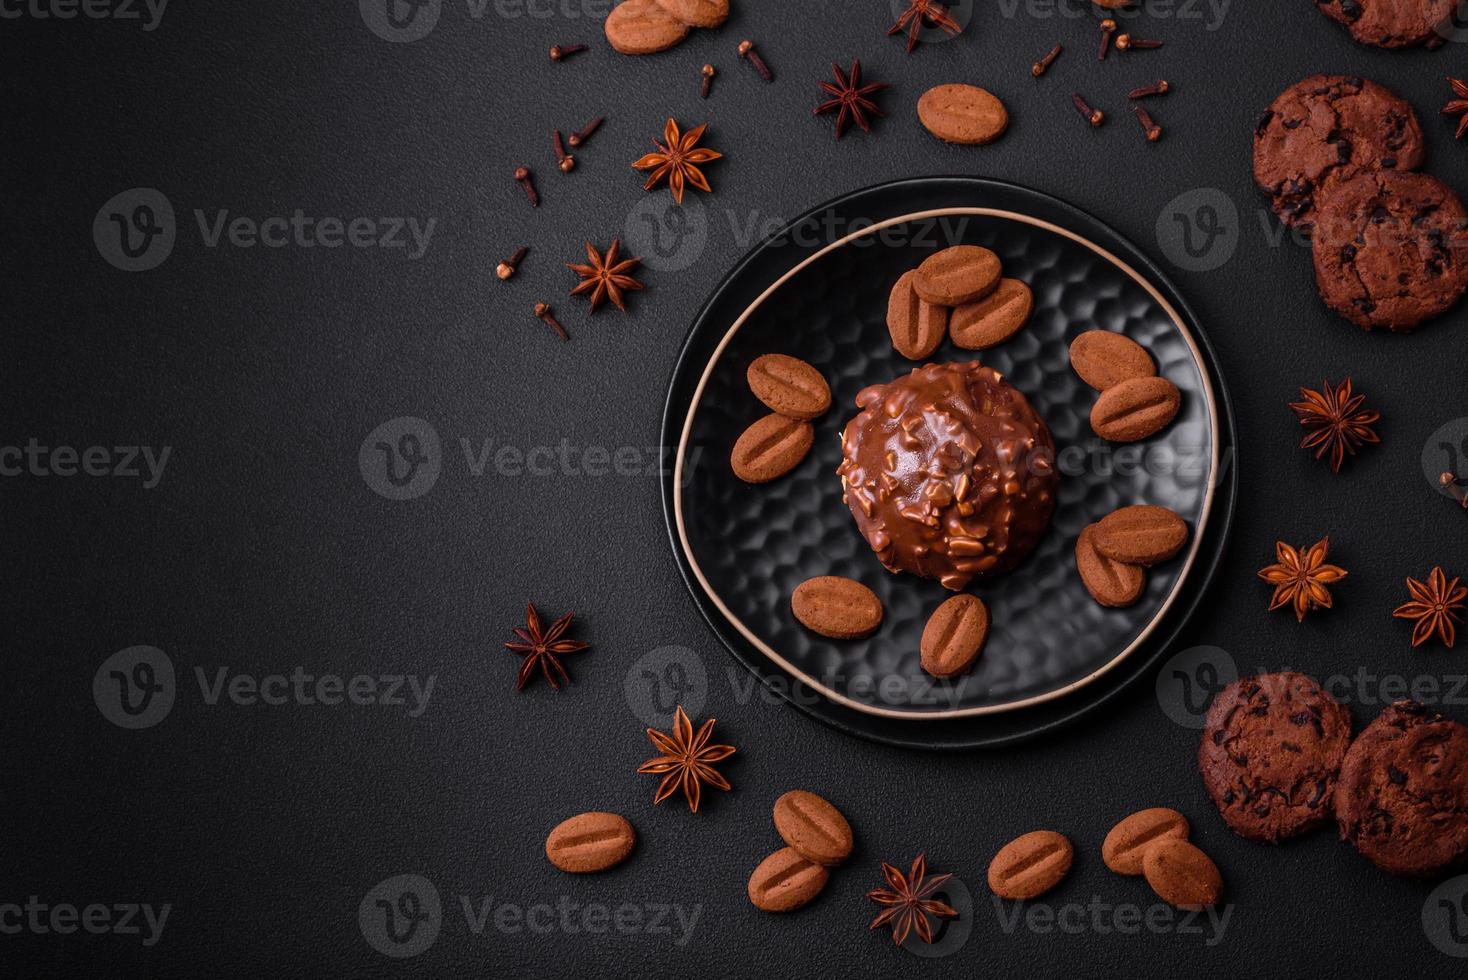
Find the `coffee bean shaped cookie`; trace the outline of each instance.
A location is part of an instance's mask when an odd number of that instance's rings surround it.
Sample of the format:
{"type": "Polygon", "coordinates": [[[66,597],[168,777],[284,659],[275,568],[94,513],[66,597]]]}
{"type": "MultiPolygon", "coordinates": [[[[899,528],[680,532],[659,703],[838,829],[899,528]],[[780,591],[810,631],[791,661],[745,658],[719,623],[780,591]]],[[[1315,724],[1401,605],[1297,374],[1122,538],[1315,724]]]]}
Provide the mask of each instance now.
{"type": "Polygon", "coordinates": [[[782,795],[775,803],[773,813],[775,826],[782,839],[805,858],[825,866],[840,865],[850,854],[854,844],[852,829],[844,816],[833,804],[816,794],[802,790],[793,790],[782,795]]]}
{"type": "Polygon", "coordinates": [[[1148,566],[1165,561],[1175,556],[1186,545],[1189,535],[1187,524],[1179,515],[1169,509],[1153,505],[1133,505],[1116,510],[1094,526],[1093,539],[1094,547],[1104,557],[1127,564],[1148,566]]]}
{"type": "Polygon", "coordinates": [[[1154,376],[1156,371],[1151,355],[1139,344],[1121,334],[1102,330],[1091,330],[1081,334],[1072,341],[1069,349],[1072,368],[1087,385],[1100,391],[1105,391],[1125,381],[1154,376]]]}
{"type": "Polygon", "coordinates": [[[979,597],[968,594],[960,594],[945,600],[928,620],[921,637],[920,650],[920,664],[926,672],[937,677],[953,677],[968,669],[983,649],[990,629],[990,615],[987,607],[979,597]]]}
{"type": "Polygon", "coordinates": [[[922,360],[931,356],[941,343],[948,331],[950,312],[948,307],[931,303],[919,296],[914,286],[917,273],[914,269],[901,276],[889,296],[887,324],[894,348],[903,356],[911,360],[922,360]]]}
{"type": "Polygon", "coordinates": [[[858,581],[836,576],[822,576],[805,581],[794,590],[791,605],[796,619],[807,628],[819,634],[836,639],[853,639],[868,636],[879,627],[884,617],[884,607],[874,592],[858,581]]]}
{"type": "Polygon", "coordinates": [[[711,28],[720,26],[727,20],[730,10],[729,0],[656,0],[657,4],[667,13],[690,27],[711,28]]]}
{"type": "Polygon", "coordinates": [[[1097,525],[1093,524],[1082,530],[1078,538],[1075,553],[1077,567],[1084,586],[1097,603],[1107,608],[1126,608],[1136,603],[1144,591],[1146,578],[1144,570],[1141,566],[1114,561],[1096,550],[1094,540],[1097,525]]]}
{"type": "Polygon", "coordinates": [[[962,84],[944,84],[928,90],[919,98],[918,113],[920,121],[929,132],[946,142],[965,145],[985,144],[998,138],[1007,129],[1008,117],[1004,104],[990,92],[972,85],[962,84]]]}
{"type": "Polygon", "coordinates": [[[825,413],[831,406],[831,394],[829,386],[819,371],[805,361],[782,354],[766,354],[753,361],[747,371],[747,382],[758,399],[775,412],[788,418],[799,420],[811,420],[825,413]]]}
{"type": "Polygon", "coordinates": [[[994,291],[1000,280],[1001,264],[997,255],[985,247],[964,245],[947,248],[930,256],[919,265],[913,281],[914,289],[921,298],[931,303],[951,307],[955,307],[981,299],[994,291]]]}
{"type": "Polygon", "coordinates": [[[814,442],[814,428],[809,422],[791,419],[779,414],[771,414],[752,424],[737,440],[731,455],[731,466],[736,476],[748,483],[764,483],[775,479],[787,473],[800,463],[809,452],[814,442]]]}
{"type": "Polygon", "coordinates": [[[1159,432],[1173,421],[1181,407],[1181,394],[1177,387],[1167,379],[1158,377],[1142,377],[1125,380],[1103,391],[1092,409],[1091,420],[1093,431],[1104,439],[1114,442],[1133,442],[1147,438],[1159,432]]]}
{"type": "Polygon", "coordinates": [[[625,0],[608,14],[604,24],[604,31],[613,48],[625,55],[645,55],[663,51],[675,46],[688,36],[690,27],[665,11],[656,0],[625,0]]]}
{"type": "Polygon", "coordinates": [[[962,305],[953,310],[950,319],[950,333],[956,345],[962,348],[973,350],[987,349],[1009,340],[1027,324],[1033,309],[1033,294],[1029,287],[1019,280],[1004,278],[988,297],[962,305]]]}

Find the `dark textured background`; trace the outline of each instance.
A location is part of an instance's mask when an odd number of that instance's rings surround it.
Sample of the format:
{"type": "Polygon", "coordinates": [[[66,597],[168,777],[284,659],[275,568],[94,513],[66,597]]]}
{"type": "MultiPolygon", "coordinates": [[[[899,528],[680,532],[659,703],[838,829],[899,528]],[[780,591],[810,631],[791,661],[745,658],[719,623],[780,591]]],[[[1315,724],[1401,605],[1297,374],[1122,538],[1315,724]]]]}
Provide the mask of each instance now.
{"type": "MultiPolygon", "coordinates": [[[[1186,644],[1221,645],[1242,666],[1438,677],[1468,671],[1463,652],[1409,651],[1407,628],[1390,617],[1406,575],[1460,566],[1468,518],[1432,492],[1418,460],[1425,441],[1463,408],[1462,309],[1408,338],[1363,335],[1315,301],[1307,251],[1276,240],[1249,181],[1250,128],[1277,90],[1314,70],[1366,74],[1403,93],[1422,114],[1431,170],[1463,191],[1463,151],[1437,113],[1463,49],[1393,53],[1359,47],[1306,3],[1233,5],[1216,30],[1161,7],[1138,32],[1167,38],[1166,49],[1095,64],[1092,15],[984,4],[964,37],[907,54],[885,36],[888,2],[739,2],[735,19],[659,57],[626,60],[605,48],[594,3],[499,4],[477,19],[449,0],[434,33],[415,44],[389,45],[365,29],[353,2],[321,3],[171,4],[155,32],[119,21],[0,19],[5,371],[0,444],[173,446],[163,481],[22,476],[0,481],[6,584],[1,901],[172,903],[162,942],[145,950],[134,936],[0,935],[6,975],[583,976],[913,975],[929,972],[1168,976],[1197,971],[1356,975],[1462,970],[1428,943],[1419,920],[1428,887],[1385,877],[1326,832],[1275,850],[1237,840],[1221,826],[1192,770],[1195,733],[1169,720],[1145,684],[1103,719],[1048,742],[998,755],[931,756],[855,742],[755,693],[697,616],[670,555],[655,476],[473,476],[457,445],[645,447],[657,444],[663,396],[683,333],[706,295],[766,228],[840,193],[885,180],[932,173],[976,174],[1021,182],[1074,201],[1166,261],[1153,228],[1178,194],[1217,187],[1237,206],[1236,252],[1219,270],[1174,273],[1215,343],[1237,404],[1244,483],[1232,553],[1186,644]],[[1078,867],[1050,903],[1151,902],[1145,885],[1108,874],[1096,852],[1115,818],[1156,803],[1181,807],[1226,876],[1233,917],[1221,944],[1189,935],[1005,932],[982,883],[996,846],[1039,825],[1066,831],[1078,845],[1078,867]],[[650,272],[630,315],[586,313],[565,295],[581,241],[620,235],[644,194],[629,165],[669,116],[712,122],[708,244],[688,269],[650,272]],[[740,752],[725,768],[736,789],[696,814],[650,803],[655,779],[634,774],[649,750],[623,684],[639,657],[667,644],[690,648],[708,669],[707,713],[740,752]],[[851,817],[859,850],[813,907],[785,919],[756,914],[743,894],[749,870],[778,843],[768,815],[775,796],[797,785],[826,793],[851,817]],[[942,964],[925,964],[865,930],[880,859],[905,863],[919,850],[966,881],[978,904],[967,944],[942,964]],[[206,705],[192,669],[287,673],[300,664],[310,673],[438,675],[433,701],[419,719],[384,707],[206,705]],[[438,219],[424,259],[384,250],[204,247],[193,209],[252,215],[413,215],[438,219]],[[669,903],[702,908],[691,938],[468,930],[459,895],[501,903],[669,903]],[[1338,478],[1301,452],[1288,402],[1299,384],[1350,373],[1385,413],[1383,442],[1338,478]],[[158,270],[126,275],[100,259],[89,229],[103,201],[137,185],[163,190],[179,214],[179,244],[158,270]],[[89,693],[101,661],[134,643],[163,648],[180,673],[179,701],[163,724],[137,733],[107,723],[89,693]],[[444,473],[426,497],[395,503],[372,493],[357,470],[358,445],[382,421],[411,414],[432,421],[445,445],[444,473]],[[400,963],[372,951],[356,924],[357,903],[381,879],[423,874],[443,896],[446,920],[435,945],[400,963]],[[1297,627],[1254,578],[1278,536],[1305,545],[1326,532],[1351,576],[1337,591],[1339,608],[1297,627]],[[500,647],[529,597],[553,614],[572,608],[593,650],[573,659],[571,689],[513,691],[515,661],[500,647]],[[564,816],[592,807],[625,812],[642,834],[637,855],[615,873],[584,881],[554,873],[541,853],[545,833],[564,816]],[[957,79],[987,85],[1011,106],[1011,131],[988,149],[947,148],[920,131],[912,105],[927,86],[957,79]],[[829,122],[808,118],[829,61],[857,56],[891,88],[875,133],[831,143],[829,122]],[[1149,147],[1123,108],[1122,92],[1162,74],[1178,91],[1154,106],[1168,136],[1149,147]],[[548,164],[547,129],[610,116],[566,179],[548,164]],[[732,56],[741,37],[756,38],[778,75],[768,87],[732,56]],[[538,299],[553,300],[575,339],[561,346],[528,313],[538,299]],[[1075,88],[1114,114],[1100,132],[1082,125],[1066,102],[1075,88]],[[545,203],[532,212],[508,175],[524,161],[538,168],[545,203]],[[518,278],[502,285],[492,266],[520,242],[535,248],[518,278]],[[1059,38],[1069,50],[1039,84],[1027,66],[1059,38]],[[562,66],[546,61],[547,45],[585,40],[595,49],[562,66]],[[697,69],[710,60],[722,70],[711,102],[697,101],[697,69]]],[[[1359,726],[1376,713],[1371,685],[1352,707],[1359,726]]]]}

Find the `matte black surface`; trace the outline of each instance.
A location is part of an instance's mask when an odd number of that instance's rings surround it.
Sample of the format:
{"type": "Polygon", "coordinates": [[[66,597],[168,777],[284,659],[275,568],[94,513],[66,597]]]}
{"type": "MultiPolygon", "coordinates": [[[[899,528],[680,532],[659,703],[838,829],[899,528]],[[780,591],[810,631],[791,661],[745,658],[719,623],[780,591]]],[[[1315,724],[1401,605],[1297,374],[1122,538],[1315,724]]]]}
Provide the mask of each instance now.
{"type": "MultiPolygon", "coordinates": [[[[1142,636],[1185,571],[1182,556],[1153,569],[1140,602],[1125,610],[1104,609],[1089,596],[1075,571],[1074,546],[1080,530],[1127,503],[1167,506],[1198,530],[1210,483],[1218,483],[1218,500],[1196,566],[1168,619],[1179,625],[1205,589],[1225,541],[1237,484],[1228,398],[1210,357],[1196,321],[1185,327],[1200,343],[1197,355],[1172,317],[1118,262],[1128,262],[1186,318],[1186,303],[1142,255],[1095,220],[1045,195],[997,182],[948,179],[907,180],[862,191],[803,216],[739,266],[700,314],[672,380],[663,441],[678,445],[697,384],[733,322],[776,280],[821,249],[814,229],[843,229],[920,212],[942,215],[890,226],[819,257],[763,300],[718,357],[699,403],[685,456],[683,505],[692,552],[718,599],[755,635],[824,688],[865,706],[915,717],[890,719],[843,705],[790,701],[846,730],[898,744],[935,749],[1007,744],[1098,707],[1119,685],[1088,683],[1059,703],[936,725],[903,723],[931,713],[1007,706],[1052,694],[1108,668],[1132,677],[1172,639],[1165,629],[1142,636]],[[950,594],[935,582],[885,573],[852,521],[835,472],[857,391],[904,374],[917,365],[894,352],[885,321],[887,292],[900,275],[940,248],[959,243],[982,245],[999,254],[1006,275],[1028,283],[1037,299],[1028,325],[1010,341],[981,352],[964,351],[946,340],[927,361],[983,360],[1020,388],[1053,432],[1062,479],[1051,527],[1034,553],[1014,572],[970,588],[987,602],[993,626],[982,658],[957,681],[937,681],[920,670],[916,650],[927,615],[950,594]],[[745,426],[766,412],[747,387],[748,364],[769,351],[800,357],[820,370],[833,388],[833,409],[816,422],[816,446],[793,472],[767,484],[745,485],[728,470],[728,450],[745,426]],[[1164,431],[1122,451],[1091,433],[1088,419],[1097,395],[1070,368],[1069,342],[1087,329],[1106,329],[1139,341],[1183,392],[1183,411],[1164,431]],[[789,611],[789,595],[800,582],[820,573],[852,577],[873,587],[885,610],[884,621],[871,638],[831,641],[801,628],[789,611]],[[1064,228],[1105,251],[1105,255],[1048,228],[1013,218],[961,214],[961,208],[1007,211],[1064,228]],[[1133,642],[1142,646],[1122,668],[1114,662],[1133,642]],[[1218,448],[1210,425],[1210,400],[1219,415],[1218,448]],[[1231,463],[1214,471],[1214,452],[1231,463]]],[[[737,630],[694,575],[681,541],[675,540],[692,592],[716,631],[747,666],[763,675],[793,678],[737,630]]],[[[676,473],[663,482],[671,535],[677,538],[670,492],[676,473]]]]}
{"type": "MultiPolygon", "coordinates": [[[[4,201],[2,445],[173,447],[162,478],[24,476],[0,478],[0,539],[6,548],[0,902],[172,904],[161,942],[145,949],[137,936],[0,934],[5,976],[895,976],[1460,975],[1421,927],[1430,886],[1385,877],[1326,832],[1274,850],[1229,835],[1194,774],[1195,731],[1171,720],[1148,682],[1065,734],[1004,753],[943,756],[872,745],[823,726],[753,684],[702,623],[668,548],[656,476],[632,458],[658,442],[662,401],[684,333],[713,287],[762,236],[819,202],[882,181],[935,173],[994,176],[1075,201],[1163,262],[1208,328],[1237,403],[1242,491],[1230,552],[1198,618],[1173,647],[1220,646],[1238,666],[1439,680],[1468,673],[1466,653],[1408,649],[1409,628],[1389,612],[1436,562],[1462,573],[1468,518],[1430,486],[1439,426],[1465,415],[1463,308],[1407,337],[1368,335],[1328,313],[1315,298],[1308,251],[1281,234],[1249,182],[1254,117],[1283,87],[1312,72],[1363,73],[1402,93],[1423,116],[1430,172],[1468,191],[1451,121],[1436,117],[1462,50],[1385,52],[1359,46],[1307,3],[1233,4],[1218,25],[1157,10],[1129,26],[1168,45],[1096,64],[1094,17],[1070,7],[981,5],[963,37],[903,54],[886,1],[797,4],[739,0],[732,22],[655,59],[625,60],[605,49],[588,4],[445,6],[434,33],[412,44],[388,44],[365,28],[354,3],[172,3],[154,32],[133,21],[0,19],[4,201]],[[1111,876],[1096,853],[1114,819],[1150,804],[1180,807],[1224,873],[1232,913],[1225,936],[1029,929],[989,905],[983,867],[1001,843],[1038,826],[1066,831],[1077,844],[1077,867],[1050,903],[1152,903],[1144,884],[1111,876]],[[665,203],[628,168],[669,116],[711,123],[713,197],[694,195],[688,244],[654,255],[630,315],[586,315],[566,294],[583,241],[628,237],[665,203]],[[651,805],[643,658],[668,645],[693,686],[683,699],[741,751],[724,766],[735,791],[711,794],[700,814],[651,805]],[[858,849],[814,905],[785,919],[755,914],[743,893],[749,871],[777,845],[769,807],[792,786],[826,793],[852,820],[858,849]],[[969,941],[941,964],[925,963],[866,930],[881,859],[904,865],[924,848],[934,869],[956,871],[976,898],[969,941]],[[434,696],[417,719],[396,707],[208,704],[194,673],[288,674],[435,674],[434,696]],[[208,247],[193,213],[289,217],[298,207],[311,216],[437,218],[429,249],[208,247]],[[1338,477],[1296,448],[1295,388],[1349,373],[1383,412],[1382,439],[1338,477]],[[701,912],[686,945],[673,936],[468,927],[459,896],[472,905],[674,903],[701,912]],[[153,272],[124,274],[100,258],[91,229],[105,201],[135,186],[162,190],[179,218],[174,253],[153,272]],[[407,872],[434,882],[445,910],[437,942],[412,961],[386,959],[364,941],[357,908],[379,882],[407,872]],[[174,710],[155,728],[124,731],[98,711],[91,683],[105,659],[139,643],[165,650],[179,678],[174,710]],[[374,428],[405,415],[430,420],[443,445],[438,483],[416,500],[386,500],[363,482],[357,454],[374,428]],[[1297,626],[1253,576],[1280,537],[1304,546],[1325,533],[1350,577],[1336,589],[1337,608],[1297,626]],[[624,812],[641,834],[633,859],[603,878],[561,877],[542,856],[543,837],[564,816],[594,807],[624,812]],[[987,85],[1011,107],[1011,131],[989,148],[947,148],[921,131],[912,106],[928,86],[961,79],[987,85]],[[572,688],[512,690],[516,660],[500,647],[531,598],[550,616],[572,609],[592,650],[571,658],[572,688]],[[860,56],[890,116],[834,145],[829,121],[809,117],[830,61],[860,56]],[[566,178],[552,168],[548,130],[610,117],[566,178]],[[1175,91],[1152,106],[1167,135],[1146,145],[1121,96],[1161,75],[1175,91]],[[1180,195],[1186,217],[1211,200],[1220,232],[1196,262],[1174,246],[1180,195]],[[742,37],[754,38],[777,75],[766,87],[732,51],[742,37]],[[587,475],[585,447],[625,448],[623,472],[587,475]],[[575,337],[563,346],[528,310],[549,299],[575,337]],[[1068,102],[1077,89],[1111,116],[1100,131],[1084,126],[1068,102]],[[509,173],[535,166],[545,203],[532,212],[509,173]],[[517,278],[501,284],[492,266],[521,243],[534,248],[517,278]],[[500,447],[551,449],[520,476],[500,447]],[[1067,50],[1039,82],[1028,65],[1059,39],[1067,50]],[[553,66],[546,46],[580,40],[595,49],[553,66]],[[710,102],[697,100],[698,67],[720,68],[710,102]],[[460,445],[491,451],[478,477],[460,445]]],[[[1345,687],[1358,728],[1395,692],[1371,681],[1345,687]]],[[[1461,690],[1445,712],[1468,721],[1461,690]]]]}

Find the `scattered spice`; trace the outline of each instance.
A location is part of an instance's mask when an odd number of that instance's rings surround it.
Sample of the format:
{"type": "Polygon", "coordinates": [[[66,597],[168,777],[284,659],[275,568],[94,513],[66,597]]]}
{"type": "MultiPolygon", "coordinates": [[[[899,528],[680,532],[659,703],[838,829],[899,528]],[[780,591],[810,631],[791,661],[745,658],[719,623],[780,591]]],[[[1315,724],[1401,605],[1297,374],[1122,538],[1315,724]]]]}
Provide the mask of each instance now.
{"type": "Polygon", "coordinates": [[[740,57],[750,62],[764,81],[768,83],[773,81],[773,74],[768,66],[754,46],[752,42],[746,39],[740,42],[737,50],[740,57]]]}
{"type": "Polygon", "coordinates": [[[1033,77],[1038,78],[1042,76],[1059,56],[1063,50],[1063,46],[1057,43],[1046,55],[1032,65],[1031,71],[1033,77]]]}
{"type": "Polygon", "coordinates": [[[571,296],[590,294],[591,313],[595,313],[601,304],[608,299],[620,310],[626,311],[623,291],[641,291],[645,286],[628,273],[642,262],[639,257],[619,261],[620,239],[615,239],[603,257],[588,241],[585,245],[589,261],[587,265],[567,264],[567,267],[582,277],[583,281],[572,290],[571,296]]]}
{"type": "Polygon", "coordinates": [[[1450,583],[1440,566],[1433,569],[1426,584],[1408,576],[1406,582],[1413,600],[1397,608],[1393,614],[1395,618],[1415,620],[1412,642],[1414,648],[1422,645],[1436,635],[1446,647],[1453,647],[1456,639],[1456,624],[1462,621],[1460,613],[1468,596],[1468,587],[1460,586],[1460,578],[1454,577],[1450,583]]]}
{"type": "Polygon", "coordinates": [[[725,791],[732,789],[729,783],[713,766],[736,753],[734,746],[709,744],[715,720],[711,718],[702,725],[695,736],[690,720],[680,705],[676,708],[672,732],[667,735],[651,727],[646,730],[649,740],[662,754],[641,764],[638,773],[664,775],[653,800],[657,805],[681,790],[693,813],[697,812],[700,804],[702,785],[707,784],[725,791]]]}
{"type": "Polygon", "coordinates": [[[1155,142],[1159,140],[1162,134],[1162,129],[1143,106],[1138,105],[1132,108],[1142,127],[1148,141],[1155,142]]]}
{"type": "Polygon", "coordinates": [[[1300,387],[1302,401],[1290,404],[1308,433],[1301,442],[1301,448],[1315,449],[1315,459],[1323,459],[1329,453],[1332,470],[1338,474],[1347,454],[1354,456],[1360,445],[1380,443],[1379,438],[1372,426],[1381,419],[1381,412],[1362,408],[1366,396],[1353,393],[1352,381],[1349,377],[1334,388],[1327,380],[1320,391],[1300,387]]]}
{"type": "Polygon", "coordinates": [[[1463,482],[1451,472],[1445,472],[1439,476],[1440,485],[1464,508],[1468,510],[1468,491],[1463,488],[1463,482]]]}
{"type": "Polygon", "coordinates": [[[1337,583],[1348,575],[1345,569],[1325,563],[1329,547],[1329,538],[1325,537],[1303,553],[1283,542],[1277,542],[1276,549],[1278,563],[1262,569],[1258,574],[1259,578],[1275,587],[1270,612],[1288,606],[1292,608],[1301,623],[1308,612],[1316,608],[1331,608],[1333,604],[1332,596],[1326,586],[1337,583]]]}
{"type": "Polygon", "coordinates": [[[574,45],[560,45],[552,46],[549,51],[550,60],[554,62],[559,62],[575,54],[588,50],[588,46],[584,44],[576,44],[574,45]]]}
{"type": "Polygon", "coordinates": [[[538,207],[540,202],[538,193],[535,186],[531,172],[528,168],[522,166],[516,169],[514,176],[524,189],[532,207],[538,207]]]}
{"type": "Polygon", "coordinates": [[[538,666],[553,689],[560,690],[560,683],[569,683],[569,677],[558,659],[562,656],[586,650],[591,644],[562,638],[572,621],[574,614],[568,613],[555,621],[548,629],[544,629],[536,608],[531,602],[527,606],[526,627],[516,627],[512,630],[522,642],[505,642],[505,648],[524,657],[517,679],[517,690],[522,690],[538,666]]]}
{"type": "Polygon", "coordinates": [[[1101,38],[1099,49],[1098,60],[1105,60],[1110,49],[1112,37],[1118,28],[1117,22],[1111,18],[1105,18],[1100,23],[1101,38]]]}
{"type": "Polygon", "coordinates": [[[1128,93],[1128,98],[1134,100],[1167,94],[1170,90],[1170,84],[1165,80],[1160,80],[1154,84],[1137,88],[1128,93]]]}
{"type": "Polygon", "coordinates": [[[905,11],[886,33],[890,36],[906,31],[907,36],[906,50],[910,54],[918,44],[920,31],[930,23],[942,29],[950,35],[957,35],[962,32],[963,26],[953,18],[944,5],[936,0],[909,0],[909,9],[905,11]]]}
{"type": "Polygon", "coordinates": [[[701,125],[685,134],[681,134],[676,121],[670,117],[665,127],[663,144],[653,140],[659,152],[647,154],[632,165],[635,170],[653,170],[643,189],[651,190],[666,179],[676,203],[682,203],[686,184],[706,192],[713,192],[699,166],[723,157],[721,153],[696,146],[707,129],[707,124],[701,125]]]}
{"type": "Polygon", "coordinates": [[[510,279],[516,272],[529,250],[528,246],[522,246],[515,251],[510,258],[500,262],[496,268],[496,275],[503,281],[510,279]]]}
{"type": "Polygon", "coordinates": [[[710,96],[713,80],[716,74],[716,70],[712,64],[705,64],[701,70],[701,75],[702,79],[700,93],[700,97],[706,100],[710,96]]]}
{"type": "Polygon", "coordinates": [[[553,144],[558,163],[558,168],[563,174],[567,174],[575,167],[575,158],[567,152],[560,129],[555,129],[553,133],[553,144]]]}
{"type": "Polygon", "coordinates": [[[1125,32],[1116,37],[1115,42],[1116,50],[1124,52],[1130,50],[1149,50],[1161,48],[1164,44],[1163,40],[1135,38],[1125,32]]]}
{"type": "Polygon", "coordinates": [[[1447,79],[1456,97],[1448,102],[1441,111],[1444,115],[1455,115],[1460,117],[1454,138],[1461,138],[1468,129],[1468,83],[1456,78],[1448,77],[1447,79]]]}
{"type": "Polygon", "coordinates": [[[562,324],[555,318],[549,305],[542,302],[536,304],[534,308],[534,315],[553,329],[563,342],[570,339],[568,333],[562,324]]]}
{"type": "Polygon", "coordinates": [[[888,888],[879,888],[867,893],[867,898],[886,908],[872,920],[869,929],[875,929],[891,923],[894,943],[900,946],[913,930],[927,944],[934,942],[934,931],[929,916],[936,918],[956,918],[959,914],[950,905],[931,897],[953,876],[946,874],[926,878],[925,854],[918,854],[907,876],[891,864],[883,863],[882,869],[888,888]]]}
{"type": "Polygon", "coordinates": [[[597,131],[604,121],[604,117],[597,117],[580,130],[570,135],[568,141],[571,148],[578,148],[589,139],[591,135],[597,131]]]}
{"type": "Polygon", "coordinates": [[[884,83],[862,84],[860,59],[854,59],[848,76],[834,62],[831,67],[837,82],[819,82],[819,87],[832,98],[818,106],[813,113],[818,116],[833,111],[838,111],[835,128],[835,137],[838,141],[853,121],[865,132],[871,132],[869,114],[882,118],[886,115],[868,96],[889,87],[884,83]]]}
{"type": "Polygon", "coordinates": [[[1073,93],[1072,101],[1080,115],[1087,120],[1091,126],[1098,127],[1102,125],[1105,117],[1103,112],[1090,106],[1080,93],[1073,93]]]}

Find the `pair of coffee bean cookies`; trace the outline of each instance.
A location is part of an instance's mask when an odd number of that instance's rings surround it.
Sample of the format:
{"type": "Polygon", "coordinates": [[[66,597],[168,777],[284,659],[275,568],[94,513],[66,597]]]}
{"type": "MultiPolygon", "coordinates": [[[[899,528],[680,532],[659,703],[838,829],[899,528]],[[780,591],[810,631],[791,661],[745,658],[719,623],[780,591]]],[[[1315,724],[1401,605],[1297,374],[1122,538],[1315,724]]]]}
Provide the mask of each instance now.
{"type": "Polygon", "coordinates": [[[1206,789],[1229,827],[1245,839],[1274,843],[1310,832],[1335,818],[1342,838],[1379,867],[1394,874],[1421,878],[1468,864],[1468,727],[1440,717],[1413,701],[1394,702],[1352,742],[1350,713],[1313,679],[1300,673],[1277,673],[1241,679],[1221,690],[1207,713],[1197,759],[1206,789]]]}
{"type": "Polygon", "coordinates": [[[729,0],[625,0],[608,14],[604,27],[606,36],[615,50],[628,55],[645,55],[667,50],[682,42],[694,27],[717,27],[724,23],[730,12],[729,0]]]}
{"type": "Polygon", "coordinates": [[[1358,42],[1385,48],[1399,48],[1423,46],[1434,48],[1444,43],[1452,34],[1457,0],[1314,0],[1322,13],[1345,26],[1358,42]]]}
{"type": "Polygon", "coordinates": [[[1309,234],[1318,289],[1325,304],[1358,326],[1405,332],[1451,308],[1468,289],[1468,213],[1455,192],[1436,178],[1415,172],[1424,162],[1424,136],[1413,108],[1385,87],[1357,77],[1316,75],[1287,88],[1261,117],[1254,136],[1254,179],[1282,221],[1309,234]]]}

